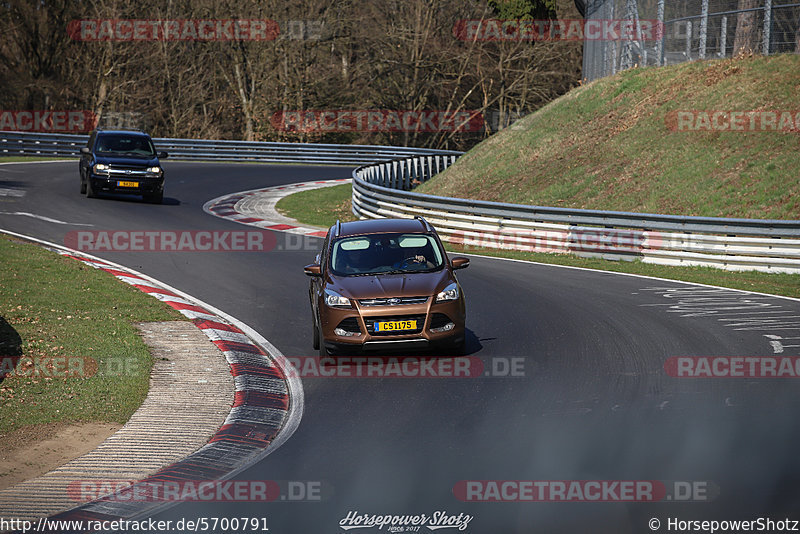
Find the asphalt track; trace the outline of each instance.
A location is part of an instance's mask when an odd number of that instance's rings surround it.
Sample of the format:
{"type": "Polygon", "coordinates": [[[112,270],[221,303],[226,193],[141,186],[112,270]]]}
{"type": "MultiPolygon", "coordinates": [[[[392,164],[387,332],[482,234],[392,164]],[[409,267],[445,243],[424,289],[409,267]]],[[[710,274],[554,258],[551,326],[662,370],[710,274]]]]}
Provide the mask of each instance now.
{"type": "MultiPolygon", "coordinates": [[[[664,361],[673,356],[773,356],[779,335],[783,357],[800,355],[800,326],[800,302],[628,276],[474,257],[471,266],[458,274],[468,300],[468,352],[489,370],[503,371],[506,363],[516,362],[518,376],[481,376],[473,378],[304,378],[305,412],[298,431],[278,450],[237,477],[241,480],[309,481],[321,484],[322,501],[182,503],[158,515],[159,519],[210,517],[264,517],[271,532],[344,532],[338,522],[353,511],[370,514],[471,514],[468,532],[650,532],[647,521],[657,517],[666,531],[668,519],[708,520],[800,518],[800,379],[672,378],[664,371],[664,361]],[[453,488],[462,480],[639,480],[708,482],[711,499],[700,502],[523,502],[519,503],[463,502],[454,496],[453,488]]],[[[203,213],[203,203],[225,193],[316,179],[348,177],[349,168],[167,162],[166,204],[157,206],[125,198],[88,199],[78,194],[77,162],[0,166],[0,188],[25,192],[0,197],[1,228],[60,243],[72,230],[240,230],[246,227],[203,213]]],[[[313,355],[303,265],[312,261],[315,251],[281,248],[268,252],[93,252],[98,256],[132,267],[209,303],[251,325],[289,357],[313,355]]]]}

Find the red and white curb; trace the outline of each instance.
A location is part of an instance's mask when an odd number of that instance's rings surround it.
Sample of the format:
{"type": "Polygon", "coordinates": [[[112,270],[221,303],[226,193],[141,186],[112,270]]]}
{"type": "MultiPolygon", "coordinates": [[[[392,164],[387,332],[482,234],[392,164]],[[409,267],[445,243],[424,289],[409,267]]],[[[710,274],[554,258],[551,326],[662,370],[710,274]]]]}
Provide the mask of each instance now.
{"type": "Polygon", "coordinates": [[[295,224],[279,214],[274,209],[274,204],[279,199],[299,191],[315,189],[348,183],[352,181],[351,177],[342,179],[322,180],[275,186],[239,192],[218,197],[207,202],[203,207],[204,211],[215,216],[259,228],[315,237],[325,237],[328,231],[312,227],[308,227],[295,224]],[[258,198],[268,198],[274,202],[267,201],[268,208],[260,211],[265,216],[257,217],[241,212],[237,205],[258,198]]]}
{"type": "MultiPolygon", "coordinates": [[[[172,287],[127,267],[55,244],[6,230],[0,230],[6,234],[42,245],[60,254],[106,272],[167,304],[188,318],[223,352],[234,376],[235,396],[231,411],[222,426],[205,446],[183,459],[164,468],[133,485],[140,487],[143,495],[152,490],[155,482],[226,480],[274,451],[294,433],[302,416],[304,401],[302,384],[291,364],[282,353],[253,329],[222,311],[172,287]]],[[[129,518],[151,513],[176,503],[150,502],[127,502],[115,499],[111,494],[51,517],[58,519],[96,519],[101,521],[129,518]]]]}

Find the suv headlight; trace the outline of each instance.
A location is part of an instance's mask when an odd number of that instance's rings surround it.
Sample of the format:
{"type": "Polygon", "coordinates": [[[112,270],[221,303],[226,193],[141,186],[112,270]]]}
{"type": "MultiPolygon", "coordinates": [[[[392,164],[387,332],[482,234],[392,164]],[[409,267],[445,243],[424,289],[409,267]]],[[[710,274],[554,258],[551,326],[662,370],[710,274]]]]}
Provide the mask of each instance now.
{"type": "Polygon", "coordinates": [[[109,165],[99,163],[94,165],[94,172],[98,174],[108,174],[110,167],[109,165]]]}
{"type": "Polygon", "coordinates": [[[453,282],[447,286],[444,290],[437,294],[435,301],[440,302],[454,300],[458,299],[460,294],[459,289],[457,283],[453,282]]]}
{"type": "Polygon", "coordinates": [[[325,302],[328,306],[332,307],[345,308],[350,308],[351,304],[350,300],[331,290],[326,288],[324,292],[325,294],[325,302]]]}
{"type": "Polygon", "coordinates": [[[147,168],[147,172],[153,174],[161,174],[162,170],[160,167],[156,166],[152,167],[147,168]]]}

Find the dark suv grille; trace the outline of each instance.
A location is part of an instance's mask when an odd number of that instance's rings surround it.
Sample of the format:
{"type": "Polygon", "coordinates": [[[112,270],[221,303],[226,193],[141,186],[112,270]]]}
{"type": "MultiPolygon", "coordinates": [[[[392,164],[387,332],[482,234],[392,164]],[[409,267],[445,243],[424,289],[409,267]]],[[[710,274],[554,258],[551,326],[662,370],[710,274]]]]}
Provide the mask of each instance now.
{"type": "Polygon", "coordinates": [[[361,299],[358,301],[361,306],[387,306],[402,305],[421,304],[426,303],[429,297],[425,296],[421,297],[408,297],[386,298],[361,299]]]}
{"type": "Polygon", "coordinates": [[[397,316],[364,317],[367,329],[369,334],[378,336],[385,335],[395,335],[420,333],[424,325],[426,317],[425,315],[401,315],[397,316]],[[406,321],[409,320],[417,320],[417,328],[413,330],[388,331],[384,332],[380,331],[376,332],[375,325],[376,322],[394,321],[406,321]]]}

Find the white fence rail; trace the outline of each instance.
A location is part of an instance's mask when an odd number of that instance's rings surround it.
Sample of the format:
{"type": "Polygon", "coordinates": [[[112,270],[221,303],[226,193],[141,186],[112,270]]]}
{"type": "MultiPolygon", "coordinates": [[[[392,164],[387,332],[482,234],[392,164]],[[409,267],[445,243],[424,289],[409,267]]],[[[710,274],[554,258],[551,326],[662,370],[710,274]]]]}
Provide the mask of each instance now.
{"type": "MultiPolygon", "coordinates": [[[[292,143],[160,138],[152,138],[157,150],[169,152],[170,158],[215,161],[252,161],[272,163],[291,163],[317,165],[340,165],[355,166],[423,154],[456,155],[460,152],[402,147],[359,145],[314,144],[292,143]]],[[[87,144],[88,135],[52,134],[15,132],[0,132],[0,156],[78,157],[80,148],[87,144]]]]}
{"type": "Polygon", "coordinates": [[[427,155],[359,167],[353,173],[353,214],[363,218],[423,216],[436,227],[443,240],[463,245],[538,252],[571,253],[582,256],[612,259],[640,259],[645,262],[670,265],[709,266],[730,270],[755,270],[773,272],[800,273],[800,221],[741,219],[677,216],[530,206],[432,196],[410,191],[414,184],[423,182],[455,161],[457,156],[427,155]]]}

